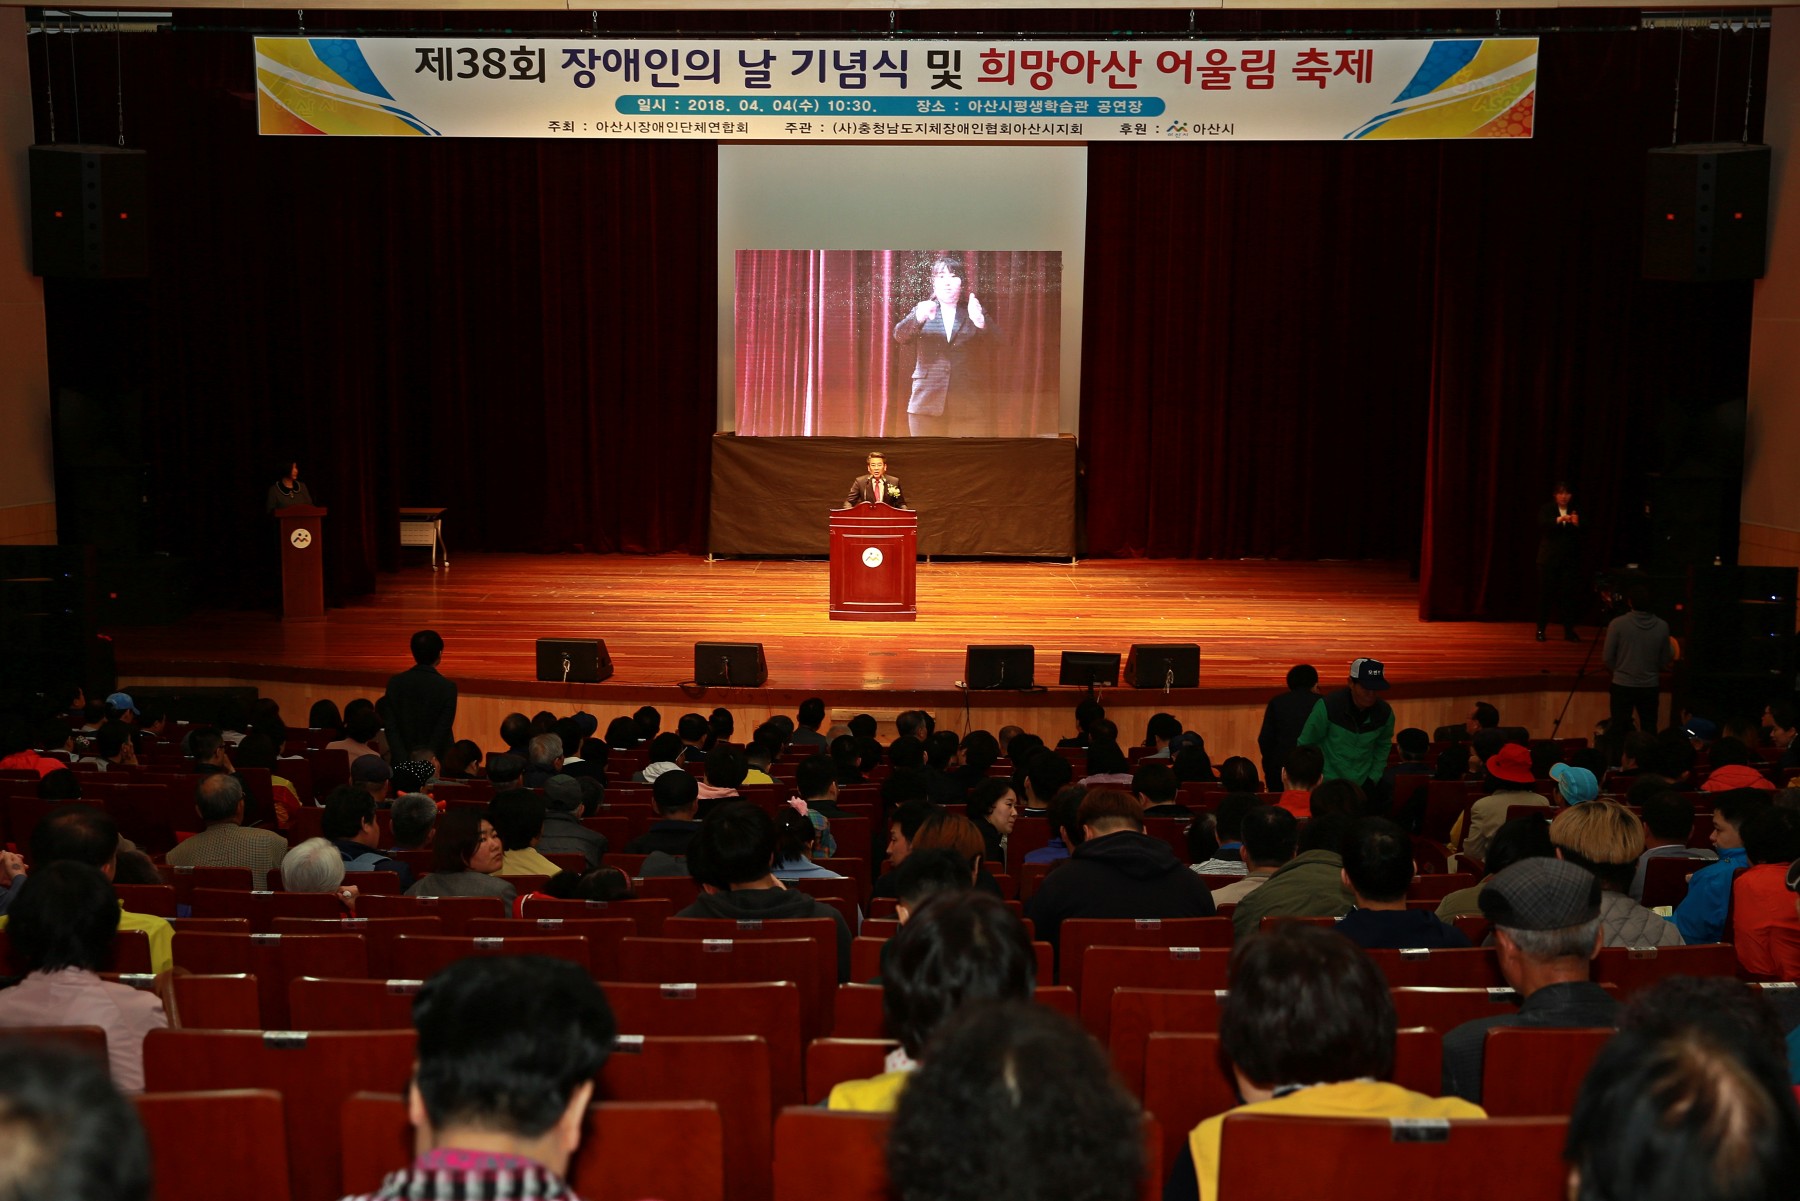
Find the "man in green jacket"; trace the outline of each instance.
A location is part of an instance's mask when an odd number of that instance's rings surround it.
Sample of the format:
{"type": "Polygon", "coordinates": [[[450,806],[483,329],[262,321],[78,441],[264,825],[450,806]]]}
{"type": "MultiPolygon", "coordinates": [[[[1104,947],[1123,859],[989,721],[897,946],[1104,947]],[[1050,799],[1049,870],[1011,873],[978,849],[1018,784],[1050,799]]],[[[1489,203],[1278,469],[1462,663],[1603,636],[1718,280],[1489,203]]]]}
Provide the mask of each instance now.
{"type": "Polygon", "coordinates": [[[1354,897],[1343,884],[1342,846],[1352,827],[1354,819],[1344,814],[1331,814],[1308,821],[1298,843],[1299,853],[1280,867],[1265,883],[1241,899],[1232,913],[1235,939],[1240,943],[1258,931],[1263,917],[1342,917],[1354,906],[1354,897]]]}
{"type": "Polygon", "coordinates": [[[1370,812],[1379,813],[1382,808],[1377,792],[1385,775],[1395,724],[1394,712],[1379,694],[1389,688],[1382,662],[1369,658],[1358,658],[1351,663],[1348,686],[1327,694],[1313,708],[1298,739],[1299,745],[1318,747],[1324,758],[1324,778],[1348,780],[1362,788],[1371,803],[1370,812]]]}

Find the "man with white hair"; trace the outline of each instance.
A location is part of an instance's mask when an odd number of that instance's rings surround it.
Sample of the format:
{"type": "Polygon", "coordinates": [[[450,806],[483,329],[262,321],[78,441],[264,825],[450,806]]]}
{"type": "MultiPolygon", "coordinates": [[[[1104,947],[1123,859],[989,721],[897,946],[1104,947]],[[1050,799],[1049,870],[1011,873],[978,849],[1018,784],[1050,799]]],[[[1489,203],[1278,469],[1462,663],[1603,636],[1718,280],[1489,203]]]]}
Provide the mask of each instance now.
{"type": "Polygon", "coordinates": [[[181,867],[242,867],[250,869],[254,889],[267,889],[267,871],[280,867],[289,847],[284,837],[272,831],[244,827],[245,799],[242,785],[235,775],[217,773],[200,777],[196,790],[196,809],[206,828],[172,848],[165,859],[171,865],[181,867]]]}
{"type": "Polygon", "coordinates": [[[293,893],[334,893],[346,909],[353,913],[359,893],[358,887],[344,885],[345,872],[344,859],[334,844],[323,838],[312,838],[304,841],[287,853],[281,864],[284,890],[293,893]]]}

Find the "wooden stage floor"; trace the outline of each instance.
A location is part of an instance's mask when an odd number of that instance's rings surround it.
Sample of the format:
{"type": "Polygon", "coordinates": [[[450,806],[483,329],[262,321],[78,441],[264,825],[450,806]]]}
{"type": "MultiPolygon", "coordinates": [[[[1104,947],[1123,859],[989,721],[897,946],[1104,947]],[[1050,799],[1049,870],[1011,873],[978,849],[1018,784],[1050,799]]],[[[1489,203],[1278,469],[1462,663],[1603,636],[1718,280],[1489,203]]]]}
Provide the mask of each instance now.
{"type": "Polygon", "coordinates": [[[265,613],[199,613],[180,627],[121,628],[112,632],[122,678],[240,679],[375,688],[408,663],[407,638],[417,628],[436,628],[448,643],[443,668],[466,692],[558,699],[668,700],[691,674],[694,641],[763,642],[770,676],[761,690],[706,690],[727,704],[734,693],[780,705],[807,694],[880,693],[917,704],[954,702],[969,643],[1035,644],[1038,681],[1053,684],[1061,650],[1125,652],[1131,642],[1196,641],[1202,646],[1201,688],[1171,697],[1168,703],[1246,704],[1278,691],[1288,665],[1311,661],[1329,684],[1360,654],[1383,659],[1398,698],[1568,689],[1588,647],[1555,640],[1538,645],[1527,623],[1422,623],[1417,616],[1417,587],[1399,564],[1129,560],[920,563],[917,620],[910,623],[835,623],[826,617],[827,567],[823,561],[709,561],[694,557],[459,555],[454,568],[411,567],[383,577],[379,592],[329,612],[324,622],[286,624],[265,613]],[[535,682],[533,641],[539,637],[601,637],[611,653],[616,675],[603,686],[535,682]]]}

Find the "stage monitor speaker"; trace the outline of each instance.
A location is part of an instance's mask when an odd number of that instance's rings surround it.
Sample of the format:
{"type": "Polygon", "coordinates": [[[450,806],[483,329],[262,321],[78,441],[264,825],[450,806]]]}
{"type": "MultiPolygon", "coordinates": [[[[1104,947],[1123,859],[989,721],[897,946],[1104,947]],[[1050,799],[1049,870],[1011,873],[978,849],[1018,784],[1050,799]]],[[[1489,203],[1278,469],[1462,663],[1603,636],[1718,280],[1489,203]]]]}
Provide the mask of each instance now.
{"type": "Polygon", "coordinates": [[[765,684],[768,672],[762,643],[696,643],[694,650],[694,683],[704,686],[759,687],[765,684]]]}
{"type": "Polygon", "coordinates": [[[1771,155],[1769,146],[1732,143],[1705,143],[1670,146],[1649,151],[1646,177],[1642,269],[1645,278],[1697,282],[1758,279],[1765,273],[1771,155]]]}
{"type": "Polygon", "coordinates": [[[1114,686],[1118,683],[1121,659],[1120,654],[1065,651],[1061,654],[1058,684],[1088,687],[1114,686]]]}
{"type": "Polygon", "coordinates": [[[536,641],[536,678],[540,681],[599,683],[611,677],[614,670],[604,642],[599,639],[563,639],[541,638],[536,641]]]}
{"type": "Polygon", "coordinates": [[[1034,687],[1035,669],[1035,650],[1031,645],[969,645],[966,650],[964,684],[969,690],[1028,689],[1034,687]]]}
{"type": "Polygon", "coordinates": [[[41,277],[118,278],[141,277],[149,275],[147,183],[147,152],[105,146],[67,144],[29,147],[33,272],[41,277]]]}
{"type": "Polygon", "coordinates": [[[1134,644],[1130,647],[1125,664],[1126,683],[1135,688],[1198,688],[1199,676],[1200,646],[1194,643],[1181,644],[1134,644]]]}

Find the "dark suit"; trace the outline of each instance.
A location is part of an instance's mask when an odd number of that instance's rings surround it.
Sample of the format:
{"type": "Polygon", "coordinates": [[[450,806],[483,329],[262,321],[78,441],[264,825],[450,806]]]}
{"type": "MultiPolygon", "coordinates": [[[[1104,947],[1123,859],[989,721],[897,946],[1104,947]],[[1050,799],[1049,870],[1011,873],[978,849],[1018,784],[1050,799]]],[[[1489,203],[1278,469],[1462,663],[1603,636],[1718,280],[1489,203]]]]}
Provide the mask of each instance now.
{"type": "Polygon", "coordinates": [[[991,311],[984,311],[985,326],[979,328],[969,319],[967,297],[954,308],[955,326],[947,339],[943,306],[929,319],[921,324],[911,310],[895,327],[893,337],[898,344],[917,344],[916,361],[908,407],[909,426],[913,435],[993,434],[989,415],[981,410],[983,398],[977,372],[980,341],[995,331],[991,311]]]}
{"type": "MultiPolygon", "coordinates": [[[[1555,609],[1566,630],[1572,630],[1578,613],[1581,596],[1581,530],[1579,526],[1559,522],[1560,509],[1553,501],[1541,505],[1538,516],[1540,538],[1536,558],[1539,588],[1536,622],[1540,631],[1545,627],[1555,609]]],[[[1578,515],[1578,507],[1571,502],[1567,512],[1578,515]]]]}
{"type": "Polygon", "coordinates": [[[441,758],[446,755],[453,742],[453,726],[457,703],[457,686],[438,672],[435,666],[416,665],[410,669],[395,675],[387,682],[385,719],[390,746],[397,761],[412,758],[418,751],[429,751],[441,758]]]}
{"type": "MultiPolygon", "coordinates": [[[[844,507],[851,507],[863,503],[875,503],[875,487],[873,477],[865,474],[857,477],[851,486],[844,507]]],[[[906,507],[900,482],[897,478],[890,474],[883,477],[884,503],[896,507],[906,507]]]]}

